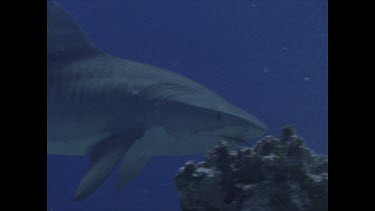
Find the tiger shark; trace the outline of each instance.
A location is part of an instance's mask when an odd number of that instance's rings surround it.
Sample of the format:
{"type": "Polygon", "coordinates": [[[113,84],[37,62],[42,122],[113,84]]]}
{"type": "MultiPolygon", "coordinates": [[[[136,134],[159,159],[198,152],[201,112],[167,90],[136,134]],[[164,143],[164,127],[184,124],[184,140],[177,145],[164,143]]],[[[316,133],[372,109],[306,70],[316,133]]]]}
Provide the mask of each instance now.
{"type": "Polygon", "coordinates": [[[74,200],[81,200],[92,194],[105,180],[118,165],[120,166],[118,186],[123,187],[131,181],[140,171],[152,156],[163,155],[177,156],[199,154],[205,152],[219,142],[225,140],[230,147],[240,146],[246,140],[260,136],[266,132],[266,126],[253,116],[229,102],[204,86],[182,75],[160,68],[116,57],[102,51],[91,42],[61,6],[54,2],[48,5],[47,10],[47,153],[51,154],[71,156],[83,156],[87,155],[90,159],[90,165],[86,174],[81,181],[74,196],[74,200]]]}

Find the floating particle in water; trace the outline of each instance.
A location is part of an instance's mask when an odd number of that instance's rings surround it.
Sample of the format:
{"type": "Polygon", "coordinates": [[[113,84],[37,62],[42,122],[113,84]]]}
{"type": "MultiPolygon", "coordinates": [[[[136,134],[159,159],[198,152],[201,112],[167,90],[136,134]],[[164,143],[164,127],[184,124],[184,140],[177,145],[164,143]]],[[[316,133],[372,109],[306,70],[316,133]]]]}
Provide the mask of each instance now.
{"type": "Polygon", "coordinates": [[[265,73],[269,73],[270,71],[268,67],[263,67],[262,72],[265,73]]]}
{"type": "Polygon", "coordinates": [[[304,81],[309,81],[310,79],[310,77],[306,77],[305,76],[304,81]]]}

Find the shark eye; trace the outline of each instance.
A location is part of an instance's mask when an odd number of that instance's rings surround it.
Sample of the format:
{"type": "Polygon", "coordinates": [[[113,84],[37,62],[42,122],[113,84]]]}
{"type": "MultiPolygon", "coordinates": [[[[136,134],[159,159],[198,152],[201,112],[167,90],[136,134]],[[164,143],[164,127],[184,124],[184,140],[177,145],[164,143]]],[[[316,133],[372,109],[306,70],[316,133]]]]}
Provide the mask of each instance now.
{"type": "Polygon", "coordinates": [[[223,118],[222,117],[221,113],[217,112],[219,113],[216,113],[216,120],[219,121],[223,118]]]}

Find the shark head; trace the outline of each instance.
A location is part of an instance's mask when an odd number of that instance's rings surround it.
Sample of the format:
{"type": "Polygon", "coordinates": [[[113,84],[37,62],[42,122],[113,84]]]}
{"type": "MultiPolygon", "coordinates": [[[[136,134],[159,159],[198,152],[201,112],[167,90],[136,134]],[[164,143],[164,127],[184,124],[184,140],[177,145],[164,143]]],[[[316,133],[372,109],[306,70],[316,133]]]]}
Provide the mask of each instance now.
{"type": "Polygon", "coordinates": [[[265,125],[258,121],[255,122],[253,118],[250,122],[250,120],[245,119],[225,113],[218,112],[216,118],[217,123],[212,123],[217,127],[207,129],[199,133],[203,135],[215,136],[224,140],[228,141],[228,143],[236,146],[240,145],[244,143],[248,140],[256,138],[264,134],[267,129],[265,125]]]}
{"type": "Polygon", "coordinates": [[[217,95],[214,96],[215,99],[211,99],[208,103],[200,106],[205,106],[205,115],[200,114],[201,121],[205,123],[198,129],[194,131],[196,135],[204,136],[209,137],[214,137],[218,140],[223,140],[227,142],[229,146],[236,147],[241,146],[245,143],[248,143],[248,141],[261,136],[267,131],[267,127],[258,119],[247,112],[234,105],[217,95]]]}
{"type": "MultiPolygon", "coordinates": [[[[155,99],[160,102],[165,102],[165,112],[163,113],[163,105],[157,109],[156,113],[162,113],[169,123],[165,122],[166,125],[172,128],[171,133],[188,133],[196,135],[216,138],[226,140],[230,143],[237,144],[244,143],[248,140],[256,138],[262,135],[267,131],[267,127],[258,119],[244,110],[230,102],[215,92],[200,84],[178,74],[162,69],[158,69],[158,82],[153,81],[151,85],[147,85],[149,81],[141,83],[147,87],[137,86],[140,90],[134,89],[136,93],[140,93],[147,98],[155,99]],[[148,91],[150,89],[153,91],[148,91]]],[[[149,71],[148,74],[152,75],[156,73],[155,71],[149,71]]],[[[145,66],[143,69],[148,70],[145,66]]]]}

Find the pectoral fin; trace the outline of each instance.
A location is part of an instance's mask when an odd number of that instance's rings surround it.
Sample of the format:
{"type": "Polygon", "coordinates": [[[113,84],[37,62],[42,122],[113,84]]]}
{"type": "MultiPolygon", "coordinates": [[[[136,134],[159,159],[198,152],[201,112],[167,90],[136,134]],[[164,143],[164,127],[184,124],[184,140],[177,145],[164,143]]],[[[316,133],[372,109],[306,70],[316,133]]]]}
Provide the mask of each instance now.
{"type": "Polygon", "coordinates": [[[144,135],[144,130],[139,128],[134,129],[130,129],[124,130],[119,133],[115,133],[108,137],[100,141],[95,145],[92,148],[88,153],[91,161],[91,164],[85,176],[82,180],[76,192],[74,200],[80,200],[85,198],[94,192],[104,181],[111,173],[112,171],[122,158],[136,141],[144,135]]]}
{"type": "Polygon", "coordinates": [[[118,188],[122,188],[131,182],[139,173],[147,163],[149,161],[150,157],[148,154],[144,153],[135,153],[131,152],[133,153],[129,153],[123,157],[123,158],[120,165],[120,176],[117,185],[118,188]]]}

